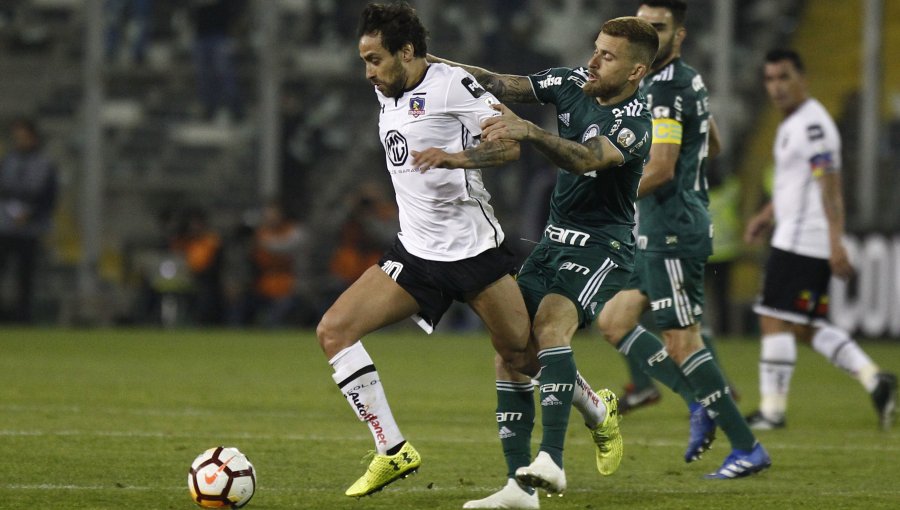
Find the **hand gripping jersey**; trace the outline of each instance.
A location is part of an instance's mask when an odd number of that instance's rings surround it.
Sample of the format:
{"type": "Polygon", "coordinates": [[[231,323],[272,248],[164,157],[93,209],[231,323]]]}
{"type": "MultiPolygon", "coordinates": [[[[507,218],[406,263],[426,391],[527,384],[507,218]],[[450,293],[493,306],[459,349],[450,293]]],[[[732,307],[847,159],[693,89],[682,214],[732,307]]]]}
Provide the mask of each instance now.
{"type": "Polygon", "coordinates": [[[773,201],[776,225],[771,244],[777,248],[804,256],[826,259],[830,258],[829,230],[822,203],[821,187],[818,178],[825,172],[839,171],[841,164],[841,144],[839,132],[831,117],[820,102],[810,98],[783,120],[778,129],[774,144],[775,174],[773,192],[773,201]]]}
{"type": "Polygon", "coordinates": [[[634,253],[634,205],[638,184],[650,150],[651,120],[643,95],[638,92],[616,105],[600,105],[595,98],[587,96],[581,89],[587,79],[587,69],[554,68],[529,76],[536,98],[543,103],[553,103],[557,108],[559,137],[581,143],[593,137],[600,136],[608,138],[623,155],[625,161],[620,167],[593,172],[580,176],[559,169],[550,204],[550,215],[543,237],[553,242],[574,246],[604,246],[611,253],[610,258],[623,269],[632,269],[634,253]]]}
{"type": "Polygon", "coordinates": [[[489,203],[490,196],[483,184],[480,169],[454,169],[434,168],[422,173],[413,168],[411,151],[421,151],[434,146],[451,154],[475,146],[481,133],[480,124],[483,119],[500,114],[489,107],[498,102],[494,96],[483,89],[474,78],[462,69],[441,64],[430,64],[420,82],[397,98],[386,97],[376,90],[380,104],[379,133],[385,152],[387,167],[392,179],[398,205],[401,231],[398,236],[406,250],[416,256],[432,261],[456,261],[472,257],[488,249],[498,247],[505,237],[489,203]]]}
{"type": "Polygon", "coordinates": [[[679,144],[680,148],[673,179],[656,189],[652,194],[641,199],[637,204],[639,212],[638,243],[640,248],[678,258],[707,257],[712,254],[712,234],[706,173],[709,130],[709,104],[708,93],[701,76],[678,58],[656,72],[644,78],[641,88],[646,97],[653,119],[653,144],[679,144]]]}

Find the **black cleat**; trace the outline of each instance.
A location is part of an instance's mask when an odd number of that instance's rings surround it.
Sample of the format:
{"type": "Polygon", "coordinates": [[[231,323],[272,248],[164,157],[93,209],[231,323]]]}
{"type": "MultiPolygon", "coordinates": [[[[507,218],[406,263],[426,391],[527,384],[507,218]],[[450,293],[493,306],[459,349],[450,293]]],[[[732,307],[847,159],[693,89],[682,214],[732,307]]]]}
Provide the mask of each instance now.
{"type": "Polygon", "coordinates": [[[758,410],[747,416],[745,418],[750,428],[754,430],[772,430],[785,428],[786,424],[786,420],[783,416],[779,419],[770,419],[765,416],[758,410]]]}
{"type": "Polygon", "coordinates": [[[872,400],[879,417],[879,423],[882,429],[886,430],[890,429],[895,419],[897,404],[897,396],[898,386],[897,377],[894,373],[881,372],[876,375],[878,382],[871,394],[872,400]]]}

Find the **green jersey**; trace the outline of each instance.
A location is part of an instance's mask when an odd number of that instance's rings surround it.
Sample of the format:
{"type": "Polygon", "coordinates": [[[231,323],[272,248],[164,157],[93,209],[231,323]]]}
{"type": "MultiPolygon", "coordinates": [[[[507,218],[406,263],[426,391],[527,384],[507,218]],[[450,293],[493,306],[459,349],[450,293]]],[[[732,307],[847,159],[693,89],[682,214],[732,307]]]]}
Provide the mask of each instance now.
{"type": "Polygon", "coordinates": [[[587,69],[583,68],[554,68],[529,76],[537,99],[543,103],[556,105],[559,137],[582,143],[597,136],[606,138],[624,155],[624,163],[619,167],[577,175],[559,169],[550,204],[550,214],[544,233],[544,240],[574,246],[604,246],[610,253],[610,258],[621,267],[630,270],[633,266],[635,244],[633,235],[636,192],[650,148],[652,123],[644,97],[639,91],[618,104],[600,105],[595,98],[587,96],[581,89],[587,80],[587,69]]]}
{"type": "Polygon", "coordinates": [[[680,144],[680,150],[673,179],[639,201],[638,246],[650,252],[666,253],[675,257],[703,257],[712,254],[712,225],[708,209],[709,203],[706,174],[709,128],[709,95],[700,74],[678,58],[657,72],[644,78],[641,89],[646,96],[653,119],[653,144],[680,144]]]}

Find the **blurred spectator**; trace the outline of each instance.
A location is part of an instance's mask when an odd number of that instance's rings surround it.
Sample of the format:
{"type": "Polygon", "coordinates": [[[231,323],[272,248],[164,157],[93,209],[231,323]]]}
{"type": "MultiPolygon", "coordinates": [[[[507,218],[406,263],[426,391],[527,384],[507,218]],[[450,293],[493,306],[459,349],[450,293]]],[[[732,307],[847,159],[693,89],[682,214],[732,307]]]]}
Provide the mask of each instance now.
{"type": "Polygon", "coordinates": [[[344,219],[338,234],[338,244],[331,257],[329,265],[331,274],[334,278],[333,288],[338,294],[344,290],[370,267],[378,262],[398,232],[396,205],[386,197],[379,186],[367,182],[348,198],[345,208],[344,219]]]}
{"type": "Polygon", "coordinates": [[[235,35],[238,23],[246,10],[244,0],[192,0],[190,14],[194,29],[194,60],[197,84],[205,120],[211,120],[221,111],[229,113],[237,120],[241,120],[244,114],[242,100],[239,92],[234,59],[237,43],[235,35]]]}
{"type": "Polygon", "coordinates": [[[57,192],[57,167],[42,150],[40,136],[35,124],[29,119],[16,119],[11,125],[12,147],[0,163],[0,278],[9,269],[11,260],[16,262],[15,273],[16,288],[13,307],[8,311],[4,308],[2,318],[29,324],[32,319],[32,305],[35,273],[41,254],[41,238],[51,227],[52,214],[57,192]]]}
{"type": "Polygon", "coordinates": [[[222,322],[223,316],[222,262],[222,241],[220,235],[209,226],[206,213],[200,209],[192,208],[185,211],[181,230],[170,242],[170,249],[173,253],[182,255],[193,279],[193,287],[189,304],[191,319],[195,322],[202,325],[218,324],[222,322]]]}
{"type": "Polygon", "coordinates": [[[301,292],[297,269],[297,259],[303,248],[308,242],[308,232],[301,224],[287,217],[281,204],[272,201],[263,208],[261,220],[253,235],[253,244],[250,255],[254,273],[252,285],[232,320],[241,324],[257,323],[269,328],[283,326],[289,323],[297,323],[303,326],[313,324],[315,319],[305,297],[305,293],[301,292]]]}
{"type": "Polygon", "coordinates": [[[108,62],[116,62],[118,55],[120,41],[124,33],[127,39],[130,26],[133,24],[135,33],[131,47],[131,57],[134,63],[139,65],[143,64],[145,59],[153,7],[153,0],[106,0],[104,12],[106,18],[105,53],[108,62]]]}

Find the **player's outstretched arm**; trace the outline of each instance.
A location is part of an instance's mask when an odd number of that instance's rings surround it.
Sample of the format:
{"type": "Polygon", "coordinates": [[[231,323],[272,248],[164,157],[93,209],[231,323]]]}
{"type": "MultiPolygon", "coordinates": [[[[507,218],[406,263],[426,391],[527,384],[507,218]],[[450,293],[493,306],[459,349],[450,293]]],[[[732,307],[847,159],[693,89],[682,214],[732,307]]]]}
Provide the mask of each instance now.
{"type": "Polygon", "coordinates": [[[428,62],[445,64],[463,69],[470,74],[489,92],[503,102],[516,103],[538,103],[528,76],[499,74],[480,67],[455,62],[428,54],[426,58],[428,62]]]}
{"type": "Polygon", "coordinates": [[[488,141],[506,139],[530,142],[546,157],[557,166],[568,172],[580,175],[595,171],[603,170],[621,165],[624,161],[624,157],[606,137],[590,138],[582,144],[561,138],[546,131],[531,122],[518,117],[504,105],[491,105],[495,109],[501,111],[501,115],[486,119],[482,125],[482,137],[488,141]]]}
{"type": "Polygon", "coordinates": [[[517,160],[520,155],[520,146],[518,141],[499,139],[490,141],[484,141],[478,145],[456,153],[450,154],[438,148],[433,147],[422,151],[411,151],[413,158],[412,165],[422,173],[432,168],[461,168],[466,169],[494,167],[517,160]]]}

